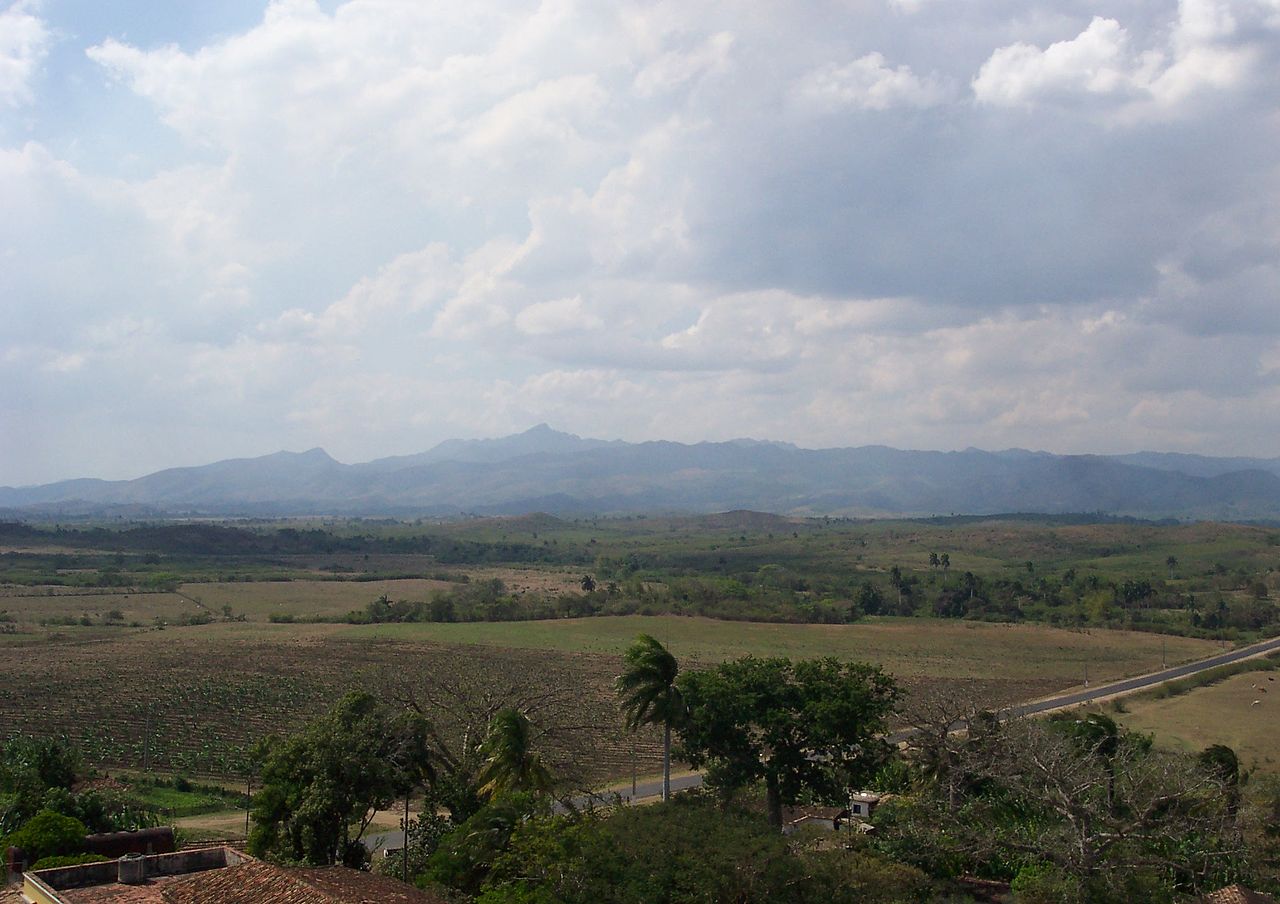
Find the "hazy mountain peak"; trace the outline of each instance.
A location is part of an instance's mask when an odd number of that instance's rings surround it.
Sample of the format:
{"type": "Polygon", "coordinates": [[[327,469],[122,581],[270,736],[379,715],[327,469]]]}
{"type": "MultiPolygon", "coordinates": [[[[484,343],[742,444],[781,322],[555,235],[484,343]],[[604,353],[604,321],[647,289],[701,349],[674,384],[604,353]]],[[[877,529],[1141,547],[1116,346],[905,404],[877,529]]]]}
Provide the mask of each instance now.
{"type": "Polygon", "coordinates": [[[747,439],[689,444],[663,441],[632,443],[583,438],[540,423],[521,432],[500,438],[447,440],[429,451],[354,465],[340,464],[321,448],[166,470],[132,481],[71,481],[40,487],[0,490],[0,505],[57,511],[74,506],[153,506],[159,511],[245,514],[478,512],[512,514],[534,511],[557,513],[753,510],[785,514],[887,515],[1097,512],[1126,515],[1244,520],[1280,518],[1280,461],[1146,453],[1127,456],[1062,455],[1019,449],[939,452],[898,450],[884,445],[800,451],[791,444],[747,439]]]}

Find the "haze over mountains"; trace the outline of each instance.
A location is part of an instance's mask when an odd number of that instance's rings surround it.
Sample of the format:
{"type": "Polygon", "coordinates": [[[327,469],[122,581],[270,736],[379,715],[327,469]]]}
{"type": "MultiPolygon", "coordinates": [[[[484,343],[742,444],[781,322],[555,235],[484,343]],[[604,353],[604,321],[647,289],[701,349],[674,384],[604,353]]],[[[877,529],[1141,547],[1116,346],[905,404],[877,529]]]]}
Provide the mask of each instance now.
{"type": "Polygon", "coordinates": [[[743,509],[780,513],[860,516],[1094,512],[1150,518],[1280,520],[1280,459],[1223,458],[1151,452],[1112,456],[1062,455],[1021,450],[939,452],[898,450],[882,446],[809,450],[784,443],[743,440],[713,443],[629,442],[586,439],[541,426],[501,439],[447,441],[426,452],[348,465],[336,461],[320,448],[162,471],[130,481],[75,479],[41,486],[0,489],[0,507],[18,515],[80,515],[111,512],[144,515],[449,515],[453,514],[703,512],[743,509]]]}

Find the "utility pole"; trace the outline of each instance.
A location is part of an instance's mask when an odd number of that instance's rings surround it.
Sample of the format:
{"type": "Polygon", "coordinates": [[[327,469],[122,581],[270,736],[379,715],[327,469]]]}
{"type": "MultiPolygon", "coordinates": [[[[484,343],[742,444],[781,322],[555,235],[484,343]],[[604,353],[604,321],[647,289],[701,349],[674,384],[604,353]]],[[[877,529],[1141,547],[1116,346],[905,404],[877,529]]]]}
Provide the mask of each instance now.
{"type": "Polygon", "coordinates": [[[1087,662],[1083,665],[1084,671],[1084,678],[1083,682],[1085,687],[1089,687],[1089,682],[1087,670],[1087,662]]]}
{"type": "Polygon", "coordinates": [[[1162,670],[1167,668],[1166,659],[1166,647],[1167,643],[1166,638],[1162,637],[1162,662],[1161,666],[1162,670]]]}
{"type": "Polygon", "coordinates": [[[146,714],[144,736],[144,760],[143,767],[144,773],[150,774],[150,762],[149,753],[151,734],[151,723],[152,703],[148,699],[146,714]]]}
{"type": "Polygon", "coordinates": [[[246,805],[245,828],[246,840],[250,831],[250,817],[252,793],[252,774],[247,775],[246,784],[246,805]]]}
{"type": "Polygon", "coordinates": [[[402,881],[407,884],[409,882],[408,873],[408,853],[409,831],[409,810],[411,789],[406,791],[404,814],[404,819],[402,825],[403,832],[402,849],[402,881]]]}

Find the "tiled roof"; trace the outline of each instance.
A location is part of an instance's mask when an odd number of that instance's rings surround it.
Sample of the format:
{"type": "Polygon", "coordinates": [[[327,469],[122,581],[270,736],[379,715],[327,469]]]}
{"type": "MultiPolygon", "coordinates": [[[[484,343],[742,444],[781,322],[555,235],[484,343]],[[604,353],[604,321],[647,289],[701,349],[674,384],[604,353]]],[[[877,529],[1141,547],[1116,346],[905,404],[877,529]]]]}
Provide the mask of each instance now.
{"type": "Polygon", "coordinates": [[[138,885],[114,883],[71,889],[62,889],[57,891],[57,896],[67,904],[163,904],[162,890],[175,881],[175,877],[157,877],[138,885]]]}
{"type": "Polygon", "coordinates": [[[267,900],[281,904],[445,904],[439,898],[390,878],[339,867],[317,868],[283,868],[260,862],[251,861],[242,864],[186,877],[169,885],[162,894],[165,904],[256,904],[267,900]]]}

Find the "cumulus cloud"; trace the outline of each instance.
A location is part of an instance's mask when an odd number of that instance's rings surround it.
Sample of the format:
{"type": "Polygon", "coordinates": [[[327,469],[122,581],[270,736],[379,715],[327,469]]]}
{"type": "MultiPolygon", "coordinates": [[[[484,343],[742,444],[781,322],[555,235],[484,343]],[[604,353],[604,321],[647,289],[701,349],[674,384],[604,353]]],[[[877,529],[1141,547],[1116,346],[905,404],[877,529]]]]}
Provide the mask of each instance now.
{"type": "Polygon", "coordinates": [[[16,107],[32,101],[31,82],[48,52],[52,35],[45,22],[36,14],[39,8],[36,0],[18,0],[0,12],[0,106],[16,107]]]}
{"type": "Polygon", "coordinates": [[[977,101],[994,105],[1024,105],[1044,101],[1067,101],[1084,94],[1127,100],[1140,99],[1166,109],[1175,106],[1199,92],[1230,89],[1249,79],[1257,66],[1265,43],[1256,36],[1256,30],[1274,31],[1276,24],[1270,0],[1179,0],[1177,19],[1164,40],[1139,49],[1128,30],[1118,20],[1097,15],[1076,37],[1055,42],[1044,48],[1020,41],[994,50],[971,83],[977,101]]]}
{"type": "Polygon", "coordinates": [[[1009,105],[1029,102],[1040,97],[1079,92],[1106,94],[1133,90],[1142,82],[1150,83],[1150,74],[1143,77],[1142,68],[1156,63],[1157,59],[1149,57],[1137,62],[1129,49],[1129,35],[1115,19],[1094,17],[1088,27],[1073,39],[1057,42],[1044,49],[1020,42],[996,50],[984,64],[973,82],[974,94],[980,102],[1009,105]]]}
{"type": "Polygon", "coordinates": [[[873,52],[843,65],[829,63],[803,77],[798,88],[800,96],[807,101],[834,107],[847,106],[872,110],[885,110],[895,106],[926,107],[942,102],[946,95],[944,87],[932,79],[919,77],[907,66],[889,67],[881,53],[873,52]]]}
{"type": "Polygon", "coordinates": [[[520,331],[530,335],[538,336],[577,331],[589,331],[596,330],[603,326],[603,320],[585,307],[581,295],[535,303],[523,309],[516,315],[515,324],[520,331]]]}

